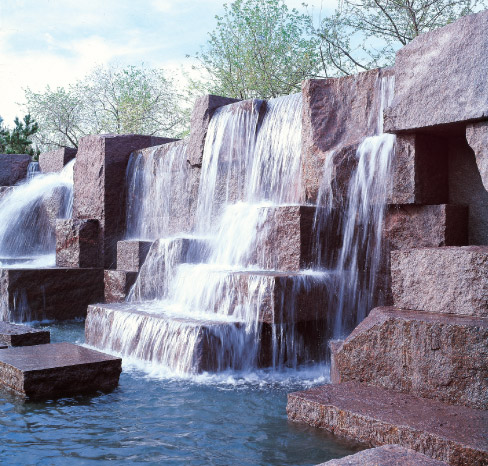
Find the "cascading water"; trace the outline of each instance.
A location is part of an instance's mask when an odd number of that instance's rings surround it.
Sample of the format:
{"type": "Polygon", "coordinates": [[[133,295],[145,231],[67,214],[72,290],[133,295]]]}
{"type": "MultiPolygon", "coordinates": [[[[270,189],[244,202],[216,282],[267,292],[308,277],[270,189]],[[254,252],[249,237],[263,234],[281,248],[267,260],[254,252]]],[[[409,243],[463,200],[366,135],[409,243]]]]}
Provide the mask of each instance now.
{"type": "Polygon", "coordinates": [[[367,138],[360,144],[356,154],[357,167],[351,177],[347,194],[345,199],[335,200],[331,183],[332,163],[332,153],[324,168],[323,180],[318,198],[318,205],[322,209],[317,209],[316,228],[318,236],[334,236],[333,232],[323,233],[331,225],[338,225],[341,243],[337,254],[327,255],[328,251],[319,251],[318,255],[321,261],[320,267],[329,270],[336,280],[334,302],[328,303],[335,308],[334,338],[342,338],[366,317],[367,312],[383,299],[378,286],[378,278],[382,275],[385,258],[382,254],[382,227],[387,200],[391,163],[394,153],[395,135],[383,134],[383,111],[392,101],[394,89],[394,76],[378,78],[376,95],[379,99],[378,108],[374,116],[376,120],[375,135],[367,138]]]}
{"type": "Polygon", "coordinates": [[[27,179],[29,180],[33,178],[35,176],[40,173],[40,171],[39,162],[30,162],[28,166],[27,173],[27,179]]]}
{"type": "Polygon", "coordinates": [[[54,222],[56,218],[71,218],[73,201],[73,167],[75,162],[73,159],[60,173],[38,174],[18,185],[0,199],[0,264],[4,267],[13,267],[20,264],[24,267],[42,267],[53,266],[55,262],[55,239],[54,222]]]}

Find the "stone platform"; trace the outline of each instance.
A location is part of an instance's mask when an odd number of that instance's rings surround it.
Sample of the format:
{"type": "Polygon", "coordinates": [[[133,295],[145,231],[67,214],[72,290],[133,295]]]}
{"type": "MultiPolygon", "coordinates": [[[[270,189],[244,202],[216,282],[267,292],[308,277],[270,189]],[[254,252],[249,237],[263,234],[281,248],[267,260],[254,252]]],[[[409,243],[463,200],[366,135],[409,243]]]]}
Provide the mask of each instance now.
{"type": "Polygon", "coordinates": [[[331,460],[316,466],[446,466],[447,463],[433,459],[412,450],[404,448],[398,445],[387,445],[362,451],[356,454],[339,459],[331,460]]]}
{"type": "Polygon", "coordinates": [[[11,346],[13,347],[18,346],[30,346],[50,343],[50,331],[35,329],[27,326],[12,324],[4,322],[0,322],[0,345],[11,346]]]}
{"type": "Polygon", "coordinates": [[[473,408],[488,409],[488,318],[414,311],[390,307],[375,308],[364,321],[342,342],[338,342],[332,345],[332,362],[331,375],[333,383],[352,381],[360,382],[454,404],[462,404],[473,408]]]}
{"type": "Polygon", "coordinates": [[[0,320],[16,322],[36,321],[43,320],[67,320],[86,316],[86,309],[89,304],[102,301],[104,292],[103,275],[103,269],[79,269],[57,268],[46,268],[44,269],[0,269],[0,295],[2,299],[0,303],[0,320]]]}
{"type": "Polygon", "coordinates": [[[305,391],[288,394],[287,412],[289,420],[306,423],[319,428],[323,428],[339,436],[349,438],[371,446],[381,446],[387,444],[398,444],[454,466],[461,465],[481,466],[488,464],[488,439],[486,435],[488,423],[488,412],[460,406],[452,406],[433,400],[428,400],[376,387],[350,382],[321,386],[305,391]]]}
{"type": "Polygon", "coordinates": [[[99,390],[107,392],[112,390],[117,386],[121,370],[121,359],[111,356],[80,346],[68,343],[58,343],[11,348],[0,350],[0,384],[14,391],[31,399],[53,398],[63,396],[71,396],[77,394],[94,392],[99,390]]]}

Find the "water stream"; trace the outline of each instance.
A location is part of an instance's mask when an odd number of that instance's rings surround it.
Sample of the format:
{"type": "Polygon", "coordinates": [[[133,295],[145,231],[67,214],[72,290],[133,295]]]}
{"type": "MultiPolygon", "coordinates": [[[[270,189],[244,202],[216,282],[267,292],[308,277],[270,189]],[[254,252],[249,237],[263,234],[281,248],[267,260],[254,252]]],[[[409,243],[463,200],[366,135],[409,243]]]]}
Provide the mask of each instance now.
{"type": "Polygon", "coordinates": [[[66,165],[61,172],[44,174],[38,173],[29,177],[23,182],[17,185],[0,199],[0,265],[4,267],[46,267],[55,265],[55,218],[71,218],[73,201],[73,168],[75,161],[73,160],[66,165]]]}

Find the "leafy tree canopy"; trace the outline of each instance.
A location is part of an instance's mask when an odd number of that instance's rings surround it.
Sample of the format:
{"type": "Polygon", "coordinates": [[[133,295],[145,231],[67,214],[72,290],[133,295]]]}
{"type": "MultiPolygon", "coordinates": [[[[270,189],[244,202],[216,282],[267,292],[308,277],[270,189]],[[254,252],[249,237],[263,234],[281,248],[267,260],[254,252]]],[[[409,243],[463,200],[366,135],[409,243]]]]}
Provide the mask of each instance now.
{"type": "Polygon", "coordinates": [[[30,114],[26,114],[21,122],[17,116],[14,121],[15,127],[11,130],[3,126],[3,120],[0,116],[0,152],[10,154],[28,154],[34,157],[39,156],[39,150],[32,148],[33,141],[32,138],[38,131],[38,124],[32,119],[30,114]]]}
{"type": "Polygon", "coordinates": [[[106,133],[119,134],[128,134],[132,133],[153,135],[176,136],[184,132],[184,114],[179,105],[179,97],[171,80],[165,76],[162,70],[131,66],[124,68],[111,66],[96,68],[88,75],[71,86],[52,89],[48,86],[44,92],[36,93],[29,89],[25,90],[27,108],[39,123],[40,129],[36,136],[38,144],[44,149],[69,146],[77,147],[81,137],[90,134],[106,133]]]}

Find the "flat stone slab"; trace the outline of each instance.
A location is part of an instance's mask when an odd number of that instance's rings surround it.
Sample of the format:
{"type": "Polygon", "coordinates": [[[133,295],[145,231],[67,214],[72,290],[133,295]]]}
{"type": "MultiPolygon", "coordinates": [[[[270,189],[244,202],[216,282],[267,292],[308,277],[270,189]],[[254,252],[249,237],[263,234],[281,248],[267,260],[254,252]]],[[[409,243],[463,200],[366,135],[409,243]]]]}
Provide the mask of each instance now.
{"type": "Polygon", "coordinates": [[[482,466],[488,463],[488,439],[486,434],[488,423],[488,412],[460,406],[452,406],[433,400],[424,399],[405,394],[352,382],[320,386],[306,391],[292,393],[288,395],[287,411],[289,420],[306,423],[312,426],[325,429],[337,435],[358,441],[371,446],[381,446],[387,444],[397,444],[452,465],[461,465],[482,466]]]}
{"type": "Polygon", "coordinates": [[[466,246],[460,247],[425,248],[393,251],[391,255],[391,266],[392,290],[395,306],[400,308],[436,312],[488,317],[488,246],[466,246]]]}
{"type": "Polygon", "coordinates": [[[0,322],[0,345],[13,346],[27,346],[45,344],[50,343],[50,331],[35,329],[27,326],[8,323],[4,322],[0,322]]]}
{"type": "Polygon", "coordinates": [[[0,351],[0,383],[12,390],[26,396],[30,399],[51,398],[99,391],[111,391],[117,386],[121,370],[121,359],[87,348],[69,343],[57,343],[4,349],[0,351]]]}
{"type": "Polygon", "coordinates": [[[404,448],[398,445],[387,445],[362,451],[356,454],[339,459],[331,460],[316,466],[447,466],[445,462],[436,460],[410,449],[404,448]]]}
{"type": "Polygon", "coordinates": [[[355,381],[437,400],[452,404],[462,404],[473,408],[488,409],[488,318],[414,311],[389,307],[373,309],[368,317],[359,324],[344,342],[331,346],[333,354],[331,376],[334,383],[355,381]]]}

